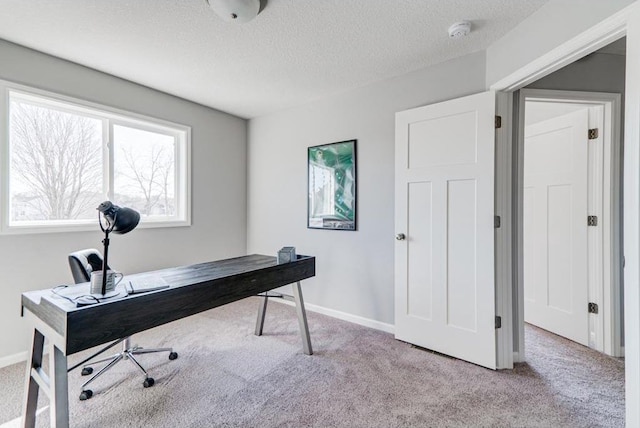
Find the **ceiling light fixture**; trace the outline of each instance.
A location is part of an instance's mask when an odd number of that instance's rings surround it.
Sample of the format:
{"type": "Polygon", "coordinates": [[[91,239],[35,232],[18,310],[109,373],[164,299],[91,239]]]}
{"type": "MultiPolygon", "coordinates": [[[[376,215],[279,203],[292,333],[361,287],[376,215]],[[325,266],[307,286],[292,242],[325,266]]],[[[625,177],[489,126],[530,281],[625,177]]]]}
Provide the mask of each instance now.
{"type": "Polygon", "coordinates": [[[260,11],[260,0],[206,0],[211,9],[225,21],[239,23],[245,23],[255,18],[260,11]]]}
{"type": "Polygon", "coordinates": [[[450,38],[455,39],[461,38],[468,35],[471,31],[471,23],[468,21],[461,21],[455,23],[449,27],[448,32],[450,38]]]}

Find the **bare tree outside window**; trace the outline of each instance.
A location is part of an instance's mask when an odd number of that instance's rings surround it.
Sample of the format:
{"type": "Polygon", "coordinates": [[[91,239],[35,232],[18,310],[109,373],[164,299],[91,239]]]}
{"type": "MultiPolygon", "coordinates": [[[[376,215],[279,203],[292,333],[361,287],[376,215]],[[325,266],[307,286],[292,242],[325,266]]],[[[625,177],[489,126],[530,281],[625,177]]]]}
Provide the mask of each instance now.
{"type": "Polygon", "coordinates": [[[0,181],[4,183],[0,197],[8,215],[1,218],[0,231],[11,230],[30,233],[63,230],[84,230],[97,220],[96,207],[107,198],[117,205],[131,207],[141,213],[143,222],[147,222],[155,227],[167,227],[190,224],[188,205],[190,200],[188,161],[190,141],[190,132],[188,127],[161,120],[24,87],[4,86],[0,81],[0,92],[7,95],[7,104],[0,103],[0,111],[8,113],[8,137],[5,141],[8,167],[0,172],[0,181]]]}
{"type": "Polygon", "coordinates": [[[115,180],[115,193],[131,207],[139,211],[144,216],[171,216],[175,214],[175,139],[171,136],[117,125],[114,129],[114,136],[115,156],[114,160],[115,180]]]}
{"type": "Polygon", "coordinates": [[[101,140],[102,124],[100,120],[31,104],[13,99],[10,106],[11,194],[11,220],[58,220],[94,218],[97,204],[103,196],[102,189],[102,155],[101,140]]]}

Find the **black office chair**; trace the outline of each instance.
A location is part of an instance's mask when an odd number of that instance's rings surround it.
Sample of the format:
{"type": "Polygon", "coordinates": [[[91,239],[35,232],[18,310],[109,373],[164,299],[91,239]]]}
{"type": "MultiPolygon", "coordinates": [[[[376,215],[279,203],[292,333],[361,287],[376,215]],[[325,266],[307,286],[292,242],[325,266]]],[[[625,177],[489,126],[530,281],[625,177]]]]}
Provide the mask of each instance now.
{"type": "MultiPolygon", "coordinates": [[[[173,348],[166,348],[146,349],[136,346],[130,347],[130,337],[125,337],[112,343],[70,369],[70,371],[80,366],[83,366],[81,373],[84,376],[92,374],[93,370],[92,365],[108,362],[99,372],[82,385],[82,391],[80,395],[80,400],[86,400],[92,397],[93,393],[90,389],[86,389],[87,386],[100,376],[122,360],[130,360],[138,369],[142,371],[145,377],[143,384],[145,388],[153,386],[155,382],[153,378],[149,377],[147,372],[143,366],[138,362],[134,355],[161,352],[169,352],[169,359],[174,360],[178,357],[177,353],[173,351],[173,348]],[[122,343],[122,351],[110,357],[94,361],[91,360],[119,343],[122,343]]],[[[71,253],[68,257],[69,263],[75,283],[80,283],[89,282],[91,278],[91,271],[102,271],[103,261],[101,253],[95,249],[86,249],[71,253]]]]}

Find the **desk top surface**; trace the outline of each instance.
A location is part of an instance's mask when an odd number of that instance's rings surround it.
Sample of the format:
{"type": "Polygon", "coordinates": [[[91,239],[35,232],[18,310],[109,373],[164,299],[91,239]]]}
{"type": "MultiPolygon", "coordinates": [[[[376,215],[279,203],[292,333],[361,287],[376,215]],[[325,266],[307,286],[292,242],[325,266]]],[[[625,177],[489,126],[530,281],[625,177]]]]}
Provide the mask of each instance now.
{"type": "MultiPolygon", "coordinates": [[[[256,254],[234,258],[165,269],[125,276],[120,284],[142,278],[147,282],[159,277],[170,287],[159,290],[110,299],[100,303],[78,307],[73,303],[53,293],[52,288],[22,293],[22,306],[67,340],[67,353],[71,353],[181,318],[218,306],[314,276],[315,272],[315,257],[298,255],[297,261],[278,265],[276,257],[256,254]],[[108,330],[108,334],[100,333],[89,340],[85,337],[88,324],[95,330],[108,330]],[[73,344],[76,335],[82,343],[73,344]]],[[[86,295],[89,291],[89,283],[82,283],[59,290],[67,297],[86,295]]]]}
{"type": "MultiPolygon", "coordinates": [[[[127,275],[120,281],[119,287],[129,281],[134,282],[139,279],[152,282],[154,278],[160,278],[172,288],[182,287],[262,269],[278,265],[276,257],[255,254],[240,257],[169,268],[127,275]]],[[[146,293],[132,294],[122,298],[106,299],[104,302],[78,307],[73,303],[53,293],[52,288],[21,293],[23,305],[29,307],[33,304],[39,305],[43,297],[59,310],[65,312],[85,311],[99,305],[109,304],[118,300],[139,298],[148,294],[167,291],[163,289],[146,293]]],[[[89,294],[90,284],[86,282],[72,285],[59,290],[59,293],[71,298],[89,294]]],[[[299,256],[299,258],[310,258],[307,256],[299,256]]]]}

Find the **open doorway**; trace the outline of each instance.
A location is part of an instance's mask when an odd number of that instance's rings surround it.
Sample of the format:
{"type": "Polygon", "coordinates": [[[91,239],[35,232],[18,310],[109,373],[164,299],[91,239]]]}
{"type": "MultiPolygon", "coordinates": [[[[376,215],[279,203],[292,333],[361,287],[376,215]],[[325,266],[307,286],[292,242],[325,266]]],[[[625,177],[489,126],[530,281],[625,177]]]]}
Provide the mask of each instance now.
{"type": "Polygon", "coordinates": [[[518,326],[514,335],[515,361],[526,361],[524,323],[526,322],[612,356],[624,356],[623,296],[621,280],[622,264],[621,252],[622,240],[621,226],[622,128],[626,39],[623,38],[527,86],[516,95],[519,113],[518,142],[514,160],[517,167],[517,190],[520,208],[515,220],[522,223],[522,233],[518,243],[519,261],[517,271],[519,286],[517,314],[518,326]]]}
{"type": "Polygon", "coordinates": [[[621,341],[621,302],[619,269],[612,268],[620,265],[619,257],[620,239],[619,219],[620,193],[620,94],[526,89],[520,93],[524,102],[523,179],[520,186],[523,202],[523,255],[524,321],[548,331],[612,356],[622,356],[621,341]]]}
{"type": "MultiPolygon", "coordinates": [[[[621,91],[600,90],[604,92],[618,92],[623,94],[625,112],[623,118],[624,142],[621,146],[624,163],[622,190],[624,197],[620,209],[623,214],[623,242],[625,264],[623,272],[624,315],[623,344],[625,348],[625,399],[627,403],[637,403],[640,398],[640,356],[638,342],[640,335],[640,289],[638,285],[640,277],[640,243],[639,239],[640,209],[640,127],[637,120],[640,109],[640,86],[632,76],[640,74],[640,31],[640,12],[634,3],[563,43],[557,45],[546,53],[492,84],[489,89],[499,92],[503,91],[514,97],[506,97],[498,111],[498,115],[507,115],[507,129],[497,132],[496,162],[496,213],[501,227],[496,229],[496,306],[497,314],[507,320],[497,332],[500,367],[508,368],[525,358],[523,308],[524,304],[522,284],[522,252],[519,247],[522,237],[522,226],[519,218],[522,214],[522,205],[516,188],[521,172],[518,168],[517,137],[520,128],[518,91],[529,86],[533,87],[551,74],[578,64],[591,53],[626,36],[628,43],[624,51],[626,64],[622,72],[630,78],[621,81],[627,84],[621,91]],[[499,144],[506,141],[515,144],[499,144]]],[[[628,404],[625,408],[626,424],[637,427],[640,423],[640,407],[628,404]]],[[[598,90],[566,87],[548,87],[545,89],[585,90],[598,90]]],[[[598,79],[592,77],[591,81],[597,83],[598,79]]]]}

